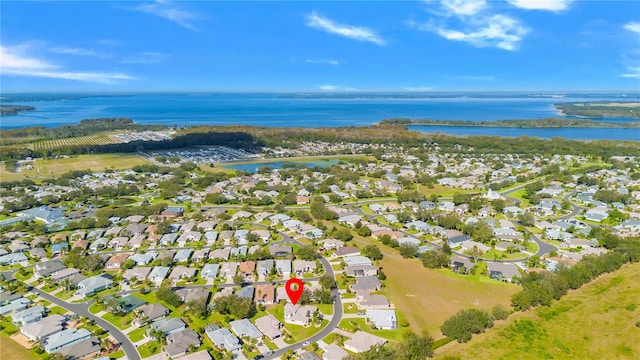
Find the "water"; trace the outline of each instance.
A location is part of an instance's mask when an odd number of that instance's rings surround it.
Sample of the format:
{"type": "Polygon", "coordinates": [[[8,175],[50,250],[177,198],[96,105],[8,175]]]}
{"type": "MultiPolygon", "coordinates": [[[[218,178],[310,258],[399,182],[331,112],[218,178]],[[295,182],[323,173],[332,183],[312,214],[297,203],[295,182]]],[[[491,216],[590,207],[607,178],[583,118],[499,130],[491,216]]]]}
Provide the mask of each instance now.
{"type": "MultiPolygon", "coordinates": [[[[200,93],[196,94],[137,94],[125,96],[99,96],[62,100],[51,100],[52,96],[42,101],[16,101],[8,104],[33,105],[38,110],[0,118],[2,129],[30,126],[45,126],[50,127],[76,123],[83,119],[105,117],[128,117],[139,123],[153,123],[169,125],[247,125],[277,127],[323,127],[364,126],[376,123],[386,118],[423,118],[452,120],[488,121],[510,119],[533,119],[553,117],[561,117],[552,104],[563,101],[604,101],[637,100],[640,95],[632,94],[624,97],[620,94],[565,94],[562,98],[532,94],[496,94],[430,93],[418,98],[414,96],[403,97],[374,94],[331,96],[301,95],[297,97],[279,94],[222,94],[200,93]]],[[[430,127],[431,131],[460,135],[476,133],[480,134],[517,136],[522,134],[541,137],[564,136],[575,138],[593,139],[597,138],[618,139],[640,138],[637,129],[565,129],[521,129],[437,127],[430,127]]],[[[639,121],[631,119],[602,119],[616,122],[639,121]]],[[[4,101],[13,99],[11,94],[3,94],[4,101]]]]}
{"type": "Polygon", "coordinates": [[[640,141],[640,129],[636,128],[609,128],[605,129],[599,128],[522,128],[500,127],[468,127],[462,126],[458,127],[440,126],[421,126],[417,125],[408,127],[412,130],[428,133],[439,133],[463,136],[484,135],[491,136],[514,137],[525,136],[543,138],[564,137],[562,138],[581,140],[627,140],[640,141]]]}
{"type": "Polygon", "coordinates": [[[305,162],[293,162],[279,161],[271,162],[251,163],[247,163],[232,165],[227,165],[222,167],[229,168],[237,170],[241,170],[246,171],[251,173],[255,173],[262,167],[270,167],[274,169],[281,169],[285,164],[290,165],[303,165],[309,167],[327,167],[333,165],[338,164],[339,160],[335,159],[329,160],[317,160],[305,162]]]}

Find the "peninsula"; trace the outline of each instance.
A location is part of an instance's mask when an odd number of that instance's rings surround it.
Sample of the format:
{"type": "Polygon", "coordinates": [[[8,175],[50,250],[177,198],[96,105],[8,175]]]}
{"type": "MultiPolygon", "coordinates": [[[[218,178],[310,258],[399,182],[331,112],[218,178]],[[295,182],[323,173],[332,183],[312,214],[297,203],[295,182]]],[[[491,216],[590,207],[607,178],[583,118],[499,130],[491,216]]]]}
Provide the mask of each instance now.
{"type": "Polygon", "coordinates": [[[21,112],[26,111],[32,111],[36,110],[36,108],[31,106],[15,105],[0,105],[0,115],[15,115],[21,112]]]}
{"type": "Polygon", "coordinates": [[[422,119],[392,118],[382,120],[380,124],[411,125],[451,126],[480,127],[502,127],[525,128],[640,128],[640,122],[610,122],[591,120],[576,119],[556,118],[552,118],[525,120],[508,120],[486,121],[445,120],[422,119]]]}
{"type": "Polygon", "coordinates": [[[636,119],[640,118],[640,102],[579,102],[575,103],[561,103],[555,104],[556,109],[563,115],[593,118],[632,118],[636,119]]]}

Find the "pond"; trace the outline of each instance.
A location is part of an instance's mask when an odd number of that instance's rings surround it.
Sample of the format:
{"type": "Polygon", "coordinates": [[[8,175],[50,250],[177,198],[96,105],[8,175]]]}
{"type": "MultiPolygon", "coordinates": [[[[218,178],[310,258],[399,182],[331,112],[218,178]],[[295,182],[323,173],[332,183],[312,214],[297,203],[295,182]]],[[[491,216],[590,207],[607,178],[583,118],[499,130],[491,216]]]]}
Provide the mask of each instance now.
{"type": "Polygon", "coordinates": [[[285,161],[287,160],[281,161],[264,162],[254,163],[256,162],[248,163],[241,163],[230,165],[225,165],[221,167],[237,170],[241,170],[246,171],[252,173],[256,173],[260,168],[265,167],[269,167],[273,169],[280,169],[287,166],[323,167],[327,167],[338,164],[341,161],[337,159],[332,159],[328,160],[313,160],[301,162],[285,161]]]}

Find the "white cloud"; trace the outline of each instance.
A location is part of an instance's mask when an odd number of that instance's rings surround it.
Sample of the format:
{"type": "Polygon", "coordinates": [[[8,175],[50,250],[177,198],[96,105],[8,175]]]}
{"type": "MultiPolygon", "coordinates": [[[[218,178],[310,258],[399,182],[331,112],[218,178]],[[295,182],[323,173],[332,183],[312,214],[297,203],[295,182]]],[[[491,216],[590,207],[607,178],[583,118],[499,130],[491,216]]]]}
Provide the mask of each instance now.
{"type": "Polygon", "coordinates": [[[116,73],[97,71],[72,71],[64,69],[57,65],[35,57],[27,55],[28,46],[23,45],[11,47],[0,46],[0,74],[9,76],[39,77],[103,83],[110,83],[119,80],[130,80],[135,78],[131,76],[123,73],[116,73]]]}
{"type": "Polygon", "coordinates": [[[165,61],[168,56],[164,53],[156,52],[142,52],[125,58],[120,61],[121,63],[138,64],[157,64],[165,61]]]}
{"type": "Polygon", "coordinates": [[[627,72],[622,74],[620,74],[620,77],[626,78],[630,78],[639,79],[640,81],[640,66],[636,67],[627,67],[627,72]]]}
{"type": "Polygon", "coordinates": [[[455,30],[439,27],[435,28],[435,32],[441,36],[449,40],[466,42],[477,47],[496,47],[505,50],[514,51],[517,47],[517,43],[530,31],[516,20],[501,14],[498,14],[470,22],[472,30],[465,31],[455,30]]]}
{"type": "Polygon", "coordinates": [[[487,5],[485,0],[442,0],[441,4],[444,9],[448,12],[459,16],[462,15],[468,16],[470,15],[474,15],[485,9],[487,5]]]}
{"type": "Polygon", "coordinates": [[[314,12],[313,12],[307,16],[307,26],[352,39],[364,42],[370,42],[380,46],[383,46],[387,43],[374,31],[365,27],[360,27],[356,26],[339,24],[330,19],[321,16],[314,12]]]}
{"type": "Polygon", "coordinates": [[[167,1],[163,0],[156,0],[155,2],[142,4],[131,9],[138,11],[154,15],[166,19],[183,27],[194,31],[198,30],[191,22],[199,17],[196,13],[195,13],[180,9],[174,6],[167,1]]]}
{"type": "Polygon", "coordinates": [[[331,65],[336,66],[340,65],[338,60],[326,59],[308,59],[304,62],[311,64],[327,64],[331,65]]]}
{"type": "Polygon", "coordinates": [[[439,11],[430,11],[436,18],[432,18],[425,22],[421,23],[410,21],[409,26],[423,31],[432,32],[448,40],[465,42],[476,47],[493,47],[509,51],[516,50],[518,44],[529,31],[520,21],[509,16],[493,12],[485,0],[439,0],[439,11]]]}
{"type": "Polygon", "coordinates": [[[350,87],[345,87],[338,85],[330,84],[326,84],[318,87],[318,89],[322,90],[323,91],[354,91],[357,89],[350,87]]]}
{"type": "Polygon", "coordinates": [[[569,5],[573,0],[507,0],[510,4],[521,9],[532,10],[562,11],[568,9],[569,5]]]}
{"type": "Polygon", "coordinates": [[[50,49],[50,51],[59,54],[70,55],[83,56],[98,57],[102,57],[102,55],[98,53],[91,49],[80,48],[62,47],[55,47],[50,49]]]}
{"type": "Polygon", "coordinates": [[[624,27],[625,29],[633,32],[640,33],[640,22],[630,22],[624,25],[624,27]]]}

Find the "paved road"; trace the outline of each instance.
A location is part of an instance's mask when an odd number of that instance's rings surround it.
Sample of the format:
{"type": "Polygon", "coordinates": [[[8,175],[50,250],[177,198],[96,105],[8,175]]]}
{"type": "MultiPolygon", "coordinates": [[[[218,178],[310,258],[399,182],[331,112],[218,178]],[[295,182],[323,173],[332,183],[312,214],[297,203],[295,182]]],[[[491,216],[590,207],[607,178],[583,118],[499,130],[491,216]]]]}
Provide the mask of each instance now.
{"type": "Polygon", "coordinates": [[[69,303],[35,287],[30,287],[29,291],[36,293],[41,297],[46,300],[79,315],[94,321],[96,325],[105,330],[119,342],[126,356],[129,360],[141,360],[141,358],[135,347],[128,337],[115,326],[99,317],[89,312],[90,302],[80,303],[69,303]]]}

